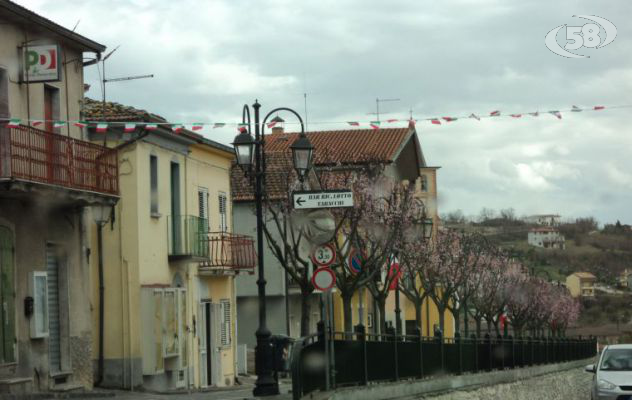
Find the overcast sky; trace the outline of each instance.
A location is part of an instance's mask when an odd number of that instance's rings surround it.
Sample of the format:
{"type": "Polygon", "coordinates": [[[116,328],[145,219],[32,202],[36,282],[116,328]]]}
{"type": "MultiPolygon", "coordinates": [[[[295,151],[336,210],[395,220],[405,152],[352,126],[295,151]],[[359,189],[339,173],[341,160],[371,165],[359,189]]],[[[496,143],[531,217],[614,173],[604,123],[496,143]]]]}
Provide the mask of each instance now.
{"type": "MultiPolygon", "coordinates": [[[[632,2],[628,0],[505,1],[501,0],[389,1],[300,0],[255,1],[63,0],[17,0],[21,4],[69,28],[79,21],[77,32],[118,51],[106,63],[108,78],[154,73],[153,79],[108,84],[107,99],[155,112],[174,122],[218,121],[235,123],[241,116],[241,106],[258,98],[265,110],[284,105],[304,113],[303,93],[307,93],[308,129],[348,128],[342,124],[326,125],[319,122],[372,119],[376,98],[397,98],[401,101],[381,104],[385,118],[407,118],[411,107],[416,118],[485,114],[497,109],[505,114],[529,111],[632,104],[632,2]],[[559,25],[580,26],[590,21],[572,15],[596,15],[610,20],[618,29],[616,40],[604,48],[575,50],[591,58],[563,58],[546,49],[545,34],[559,25]]],[[[466,119],[439,126],[418,122],[417,129],[428,163],[441,166],[439,174],[440,213],[462,208],[465,214],[478,214],[481,208],[514,208],[518,214],[559,213],[564,217],[595,216],[603,223],[617,220],[632,224],[632,107],[595,112],[565,113],[560,121],[551,115],[481,120],[466,119]]],[[[236,133],[234,127],[204,131],[210,138],[229,144],[236,133]]],[[[86,81],[93,85],[88,96],[100,98],[97,67],[87,67],[86,81]]],[[[562,47],[566,42],[564,28],[557,37],[562,47]]]]}

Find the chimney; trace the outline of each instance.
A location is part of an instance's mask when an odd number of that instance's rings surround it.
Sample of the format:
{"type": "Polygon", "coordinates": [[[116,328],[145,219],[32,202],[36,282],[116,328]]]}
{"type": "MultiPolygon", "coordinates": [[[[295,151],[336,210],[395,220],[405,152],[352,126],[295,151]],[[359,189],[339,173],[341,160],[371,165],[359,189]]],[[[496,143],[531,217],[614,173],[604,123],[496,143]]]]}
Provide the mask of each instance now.
{"type": "Polygon", "coordinates": [[[283,134],[284,132],[284,122],[285,122],[282,118],[277,115],[268,123],[268,127],[272,127],[272,134],[283,134]]]}

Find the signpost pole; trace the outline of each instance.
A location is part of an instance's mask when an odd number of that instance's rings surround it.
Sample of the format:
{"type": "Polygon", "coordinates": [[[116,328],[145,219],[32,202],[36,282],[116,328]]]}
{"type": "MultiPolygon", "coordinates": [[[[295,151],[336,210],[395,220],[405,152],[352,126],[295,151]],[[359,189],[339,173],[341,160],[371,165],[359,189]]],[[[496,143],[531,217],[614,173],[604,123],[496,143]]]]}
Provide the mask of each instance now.
{"type": "Polygon", "coordinates": [[[328,293],[324,291],[321,295],[321,302],[324,298],[324,319],[323,317],[324,338],[325,364],[325,384],[327,392],[330,388],[330,365],[329,342],[329,328],[330,324],[329,317],[329,308],[328,293]]]}
{"type": "Polygon", "coordinates": [[[329,318],[329,325],[331,334],[330,347],[330,352],[329,356],[331,360],[331,366],[330,370],[331,376],[331,384],[334,389],[336,386],[336,370],[335,359],[334,338],[333,309],[332,293],[330,289],[326,294],[328,302],[329,318]]]}

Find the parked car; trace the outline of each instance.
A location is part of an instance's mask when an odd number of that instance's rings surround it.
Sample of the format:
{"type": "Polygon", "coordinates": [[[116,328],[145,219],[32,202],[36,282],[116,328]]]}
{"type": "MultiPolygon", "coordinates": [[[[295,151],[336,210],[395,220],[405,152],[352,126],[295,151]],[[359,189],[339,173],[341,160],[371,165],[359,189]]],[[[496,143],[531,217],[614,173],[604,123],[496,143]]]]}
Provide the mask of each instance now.
{"type": "Polygon", "coordinates": [[[609,345],[604,348],[597,364],[593,364],[586,366],[585,370],[594,374],[591,392],[591,400],[632,400],[632,344],[625,344],[623,345],[609,345]]]}

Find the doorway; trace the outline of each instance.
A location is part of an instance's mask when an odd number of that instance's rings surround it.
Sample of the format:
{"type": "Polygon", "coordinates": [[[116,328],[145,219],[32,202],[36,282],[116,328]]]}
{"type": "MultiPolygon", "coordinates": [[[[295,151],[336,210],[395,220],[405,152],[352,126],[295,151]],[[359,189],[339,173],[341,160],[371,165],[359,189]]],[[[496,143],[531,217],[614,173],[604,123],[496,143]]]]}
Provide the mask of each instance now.
{"type": "Polygon", "coordinates": [[[199,341],[200,363],[200,387],[207,387],[212,385],[212,365],[208,350],[211,342],[210,315],[211,303],[207,301],[202,301],[200,304],[199,317],[199,341]]]}
{"type": "Polygon", "coordinates": [[[50,373],[61,372],[61,322],[60,317],[59,286],[59,270],[60,263],[56,246],[48,244],[46,248],[46,260],[48,281],[47,294],[48,298],[49,324],[49,336],[48,340],[49,346],[49,357],[50,373]]]}

